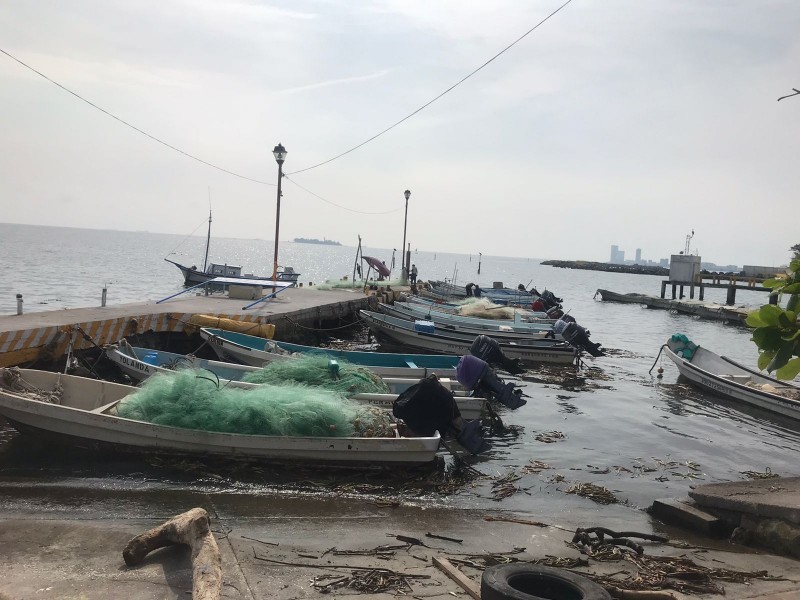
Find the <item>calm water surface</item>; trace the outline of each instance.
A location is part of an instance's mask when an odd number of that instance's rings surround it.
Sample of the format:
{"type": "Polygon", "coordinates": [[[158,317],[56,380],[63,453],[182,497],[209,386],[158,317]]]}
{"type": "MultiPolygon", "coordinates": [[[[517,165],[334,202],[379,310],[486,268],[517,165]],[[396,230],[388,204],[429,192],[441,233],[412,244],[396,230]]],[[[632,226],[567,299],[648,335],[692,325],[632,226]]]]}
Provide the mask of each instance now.
{"type": "MultiPolygon", "coordinates": [[[[642,518],[640,510],[656,498],[682,496],[697,483],[743,479],[745,470],[800,476],[800,434],[797,427],[771,416],[728,405],[681,382],[672,363],[662,359],[663,380],[648,373],[667,337],[682,331],[696,342],[746,364],[754,364],[758,354],[746,329],[629,305],[598,302],[593,298],[597,289],[658,294],[661,277],[558,269],[540,265],[538,259],[483,256],[479,276],[477,249],[474,256],[427,252],[412,254],[422,279],[456,278],[458,283],[476,282],[488,288],[495,281],[548,288],[564,299],[564,306],[610,351],[608,356],[589,360],[579,372],[556,368],[532,370],[524,375],[522,384],[530,398],[526,407],[502,415],[507,424],[517,426],[518,432],[495,438],[493,452],[473,462],[478,470],[493,477],[521,469],[535,459],[552,467],[525,475],[515,483],[523,490],[499,501],[493,500],[491,479],[479,479],[449,495],[426,493],[413,501],[450,504],[456,507],[502,508],[544,517],[585,520],[598,511],[624,519],[642,518]],[[605,508],[565,491],[578,482],[590,482],[610,488],[624,504],[605,508]],[[551,444],[536,440],[537,436],[555,430],[565,437],[551,444]]],[[[53,228],[0,224],[0,255],[5,258],[6,277],[0,278],[0,315],[16,312],[15,293],[23,293],[26,311],[99,305],[102,286],[108,284],[109,304],[158,299],[180,290],[181,278],[177,268],[161,260],[167,255],[188,265],[201,263],[205,239],[156,234],[53,228]]],[[[13,488],[18,482],[113,488],[146,487],[190,487],[238,493],[301,493],[309,488],[273,470],[225,472],[221,479],[187,464],[181,469],[135,460],[110,461],[91,456],[75,459],[35,450],[28,439],[7,428],[0,430],[0,481],[13,488]]],[[[355,246],[334,247],[281,242],[279,262],[302,272],[301,281],[318,283],[352,274],[355,246]]],[[[271,271],[273,241],[214,239],[209,260],[244,266],[246,271],[262,275],[271,271]]],[[[340,492],[372,490],[363,482],[385,483],[381,480],[304,473],[302,478],[341,483],[340,492]]],[[[751,306],[767,301],[765,294],[739,291],[737,301],[751,306]]],[[[363,252],[391,263],[392,250],[365,247],[363,252]]],[[[724,290],[708,290],[706,300],[724,302],[724,290]]],[[[406,482],[423,477],[415,473],[402,475],[406,482]]],[[[404,494],[398,483],[389,494],[404,494]]],[[[539,253],[534,246],[519,252],[539,253]]]]}

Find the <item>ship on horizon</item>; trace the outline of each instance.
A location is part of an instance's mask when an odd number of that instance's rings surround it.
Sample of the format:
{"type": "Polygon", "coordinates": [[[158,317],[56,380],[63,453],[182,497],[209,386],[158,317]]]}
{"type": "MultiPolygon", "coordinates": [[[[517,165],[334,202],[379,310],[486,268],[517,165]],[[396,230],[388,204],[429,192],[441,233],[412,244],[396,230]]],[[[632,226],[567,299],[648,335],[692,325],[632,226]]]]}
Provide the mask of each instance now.
{"type": "Polygon", "coordinates": [[[293,242],[298,243],[317,244],[326,245],[330,245],[341,246],[341,243],[337,241],[325,239],[321,240],[314,238],[294,238],[293,242]]]}

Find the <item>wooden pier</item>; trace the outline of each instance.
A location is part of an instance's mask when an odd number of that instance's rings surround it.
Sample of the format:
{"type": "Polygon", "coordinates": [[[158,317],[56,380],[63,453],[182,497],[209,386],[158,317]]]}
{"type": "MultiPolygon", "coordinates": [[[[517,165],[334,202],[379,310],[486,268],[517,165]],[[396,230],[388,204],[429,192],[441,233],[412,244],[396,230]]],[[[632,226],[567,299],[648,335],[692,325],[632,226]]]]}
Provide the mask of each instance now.
{"type": "Polygon", "coordinates": [[[276,326],[275,339],[300,341],[312,334],[317,335],[324,329],[333,329],[358,322],[358,309],[366,309],[378,300],[388,301],[387,295],[399,292],[372,291],[366,296],[362,288],[323,290],[308,287],[291,289],[249,310],[243,310],[244,301],[219,294],[180,297],[158,304],[154,301],[101,307],[71,309],[0,316],[0,367],[29,364],[35,361],[56,362],[65,355],[71,343],[74,351],[86,350],[116,342],[123,337],[155,333],[184,334],[184,326],[193,315],[201,314],[263,324],[271,323],[276,326]]]}

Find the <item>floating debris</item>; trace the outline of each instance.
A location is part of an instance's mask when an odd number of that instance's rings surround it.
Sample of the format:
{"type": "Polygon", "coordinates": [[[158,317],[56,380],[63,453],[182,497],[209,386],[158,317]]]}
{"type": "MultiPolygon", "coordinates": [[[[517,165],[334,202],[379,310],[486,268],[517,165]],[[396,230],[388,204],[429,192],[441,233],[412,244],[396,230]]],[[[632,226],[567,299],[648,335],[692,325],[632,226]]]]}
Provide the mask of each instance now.
{"type": "Polygon", "coordinates": [[[760,472],[749,470],[740,473],[751,479],[767,479],[780,477],[777,473],[773,473],[768,466],[764,472],[760,472]]]}
{"type": "Polygon", "coordinates": [[[556,431],[550,431],[552,432],[542,433],[535,436],[535,440],[546,443],[553,443],[566,438],[566,437],[562,432],[556,431]]]}
{"type": "Polygon", "coordinates": [[[547,480],[548,483],[560,483],[564,481],[565,481],[566,477],[562,474],[558,473],[556,473],[547,480]]]}
{"type": "Polygon", "coordinates": [[[606,505],[615,503],[619,503],[619,501],[612,492],[605,487],[590,483],[576,483],[566,490],[566,493],[573,494],[588,498],[598,503],[606,505]]]}
{"type": "Polygon", "coordinates": [[[492,484],[492,500],[499,501],[522,490],[523,489],[513,483],[521,479],[521,476],[512,470],[502,476],[498,476],[492,484]]]}
{"type": "Polygon", "coordinates": [[[524,465],[521,470],[521,474],[525,475],[530,474],[537,474],[544,470],[552,468],[549,464],[539,460],[535,460],[531,459],[528,464],[524,465]]]}

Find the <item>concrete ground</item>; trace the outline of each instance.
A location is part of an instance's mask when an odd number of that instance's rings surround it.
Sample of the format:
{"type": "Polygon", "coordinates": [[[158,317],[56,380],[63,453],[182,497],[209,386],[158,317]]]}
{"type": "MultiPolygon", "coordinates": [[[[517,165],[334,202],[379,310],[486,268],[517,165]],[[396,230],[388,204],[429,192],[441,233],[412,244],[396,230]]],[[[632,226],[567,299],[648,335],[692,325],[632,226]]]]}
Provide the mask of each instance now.
{"type": "MultiPolygon", "coordinates": [[[[485,520],[486,512],[362,501],[356,499],[196,493],[191,491],[78,489],[53,484],[50,490],[20,482],[0,488],[0,599],[83,600],[122,598],[129,600],[181,599],[191,597],[190,553],[186,547],[165,548],[150,554],[142,565],[128,569],[122,559],[122,550],[131,538],[196,505],[207,509],[222,554],[224,581],[222,598],[285,600],[321,596],[313,581],[329,582],[352,574],[351,567],[383,568],[412,575],[406,595],[421,598],[449,596],[468,598],[464,591],[431,564],[431,558],[468,559],[483,566],[481,556],[490,553],[529,560],[552,556],[579,557],[578,551],[566,545],[576,525],[568,525],[571,515],[565,515],[563,524],[540,527],[513,522],[485,520]],[[406,545],[397,535],[416,538],[426,545],[406,545]],[[463,540],[463,543],[428,537],[428,533],[463,540]],[[396,547],[379,554],[376,549],[387,545],[396,547]],[[343,551],[362,551],[362,554],[339,554],[343,551]]],[[[645,542],[645,554],[685,555],[701,565],[751,571],[766,570],[773,576],[789,578],[782,581],[753,580],[749,585],[720,582],[727,598],[800,598],[800,569],[796,561],[710,540],[688,539],[695,547],[685,548],[645,542]]],[[[602,562],[591,560],[589,569],[594,572],[636,572],[629,561],[602,562]]],[[[621,530],[635,525],[631,522],[604,520],[599,510],[594,524],[621,530]]],[[[481,568],[461,565],[465,573],[479,583],[481,568]]],[[[330,591],[334,595],[359,595],[358,590],[343,588],[330,591]]],[[[658,529],[678,541],[685,533],[658,529]]],[[[494,518],[515,517],[493,511],[494,518]]],[[[690,598],[676,592],[675,598],[690,598]]],[[[634,521],[643,522],[638,512],[634,521]]]]}
{"type": "Polygon", "coordinates": [[[0,315],[0,332],[20,330],[50,326],[66,326],[74,323],[129,318],[133,315],[180,313],[257,315],[267,317],[284,313],[318,308],[322,306],[365,298],[362,288],[321,290],[316,287],[290,288],[272,299],[266,300],[245,312],[241,308],[251,301],[229,298],[227,294],[218,293],[205,296],[196,291],[190,291],[185,294],[158,304],[154,301],[108,305],[104,307],[91,307],[59,310],[26,312],[21,315],[0,315]]]}

